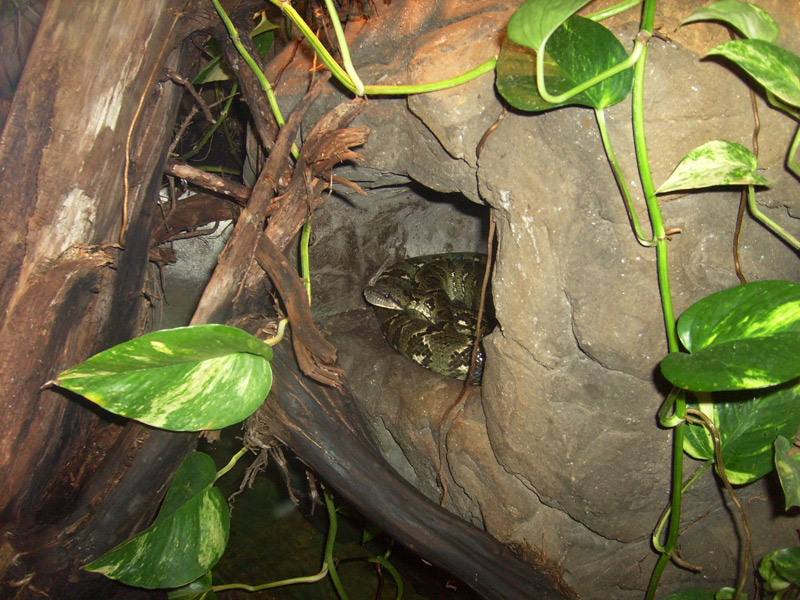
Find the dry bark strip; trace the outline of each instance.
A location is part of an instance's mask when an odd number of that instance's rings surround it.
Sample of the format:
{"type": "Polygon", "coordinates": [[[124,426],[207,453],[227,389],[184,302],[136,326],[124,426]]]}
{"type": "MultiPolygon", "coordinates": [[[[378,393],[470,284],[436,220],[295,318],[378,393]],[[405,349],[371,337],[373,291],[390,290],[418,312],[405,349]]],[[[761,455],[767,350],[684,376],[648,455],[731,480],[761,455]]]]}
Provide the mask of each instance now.
{"type": "Polygon", "coordinates": [[[228,196],[240,205],[245,205],[250,196],[251,191],[248,187],[233,181],[225,179],[219,176],[189,165],[172,160],[168,160],[164,170],[164,173],[188,180],[197,185],[205,189],[228,196]]]}

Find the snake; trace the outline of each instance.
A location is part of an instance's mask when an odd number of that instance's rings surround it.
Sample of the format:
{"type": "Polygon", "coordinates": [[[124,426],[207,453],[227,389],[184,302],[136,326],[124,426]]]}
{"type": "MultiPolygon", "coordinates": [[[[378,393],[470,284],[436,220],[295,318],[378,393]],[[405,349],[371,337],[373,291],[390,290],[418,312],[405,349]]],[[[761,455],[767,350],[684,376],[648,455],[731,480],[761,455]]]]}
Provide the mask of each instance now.
{"type": "MultiPolygon", "coordinates": [[[[487,258],[485,254],[473,253],[447,253],[429,255],[406,259],[388,267],[364,291],[365,300],[372,305],[386,340],[400,354],[424,367],[442,375],[465,380],[468,372],[475,335],[482,283],[487,258]]],[[[483,348],[479,345],[471,384],[479,385],[482,380],[484,361],[483,348]]],[[[483,317],[481,327],[481,336],[492,330],[492,319],[483,317]]]]}

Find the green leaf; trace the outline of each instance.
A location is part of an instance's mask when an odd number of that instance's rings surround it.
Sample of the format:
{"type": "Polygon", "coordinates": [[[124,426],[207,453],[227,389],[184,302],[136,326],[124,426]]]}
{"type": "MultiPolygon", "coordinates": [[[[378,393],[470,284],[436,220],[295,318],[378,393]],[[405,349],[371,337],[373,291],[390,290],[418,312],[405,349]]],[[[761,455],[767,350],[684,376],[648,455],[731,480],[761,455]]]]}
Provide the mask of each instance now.
{"type": "Polygon", "coordinates": [[[60,374],[53,383],[83,396],[109,411],[159,428],[177,431],[221,428],[245,419],[261,405],[271,387],[272,375],[269,361],[272,357],[271,347],[242,330],[222,325],[203,325],[154,332],[113,347],[60,374]]]}
{"type": "Polygon", "coordinates": [[[729,587],[723,587],[718,590],[714,596],[714,600],[733,600],[734,598],[738,598],[738,600],[748,600],[748,594],[743,592],[737,597],[735,588],[729,587]]]}
{"type": "Polygon", "coordinates": [[[690,353],[671,353],[663,359],[660,366],[663,375],[674,385],[680,388],[699,392],[763,388],[787,382],[800,376],[800,284],[784,281],[763,281],[749,283],[712,294],[691,306],[678,320],[677,331],[683,345],[690,353]]]}
{"type": "Polygon", "coordinates": [[[731,41],[720,45],[709,51],[708,55],[717,55],[725,57],[734,62],[768,90],[784,102],[796,107],[800,107],[800,57],[793,53],[772,43],[757,39],[731,41]]]}
{"type": "Polygon", "coordinates": [[[182,587],[170,590],[167,596],[169,600],[216,600],[216,595],[212,589],[212,575],[210,570],[198,579],[182,587]]]}
{"type": "Polygon", "coordinates": [[[767,554],[762,561],[759,567],[759,573],[765,581],[765,587],[768,592],[780,592],[787,589],[791,585],[800,586],[800,547],[794,547],[781,549],[767,554]]]}
{"type": "Polygon", "coordinates": [[[713,140],[702,145],[689,152],[680,162],[671,175],[656,192],[660,194],[677,190],[694,189],[726,185],[768,185],[767,180],[757,174],[757,159],[751,151],[740,144],[724,140],[713,140]]]}
{"type": "MultiPolygon", "coordinates": [[[[565,92],[603,72],[626,59],[627,55],[622,45],[610,31],[594,21],[573,15],[552,34],[548,45],[544,65],[545,86],[550,93],[556,95],[565,92]]],[[[496,69],[497,73],[496,85],[499,92],[512,106],[519,109],[534,112],[552,109],[558,106],[579,105],[602,109],[624,100],[631,91],[633,83],[633,69],[628,69],[559,104],[552,104],[542,99],[537,90],[536,77],[536,52],[507,38],[502,45],[496,69]]]]}
{"type": "MultiPolygon", "coordinates": [[[[773,443],[778,436],[794,436],[800,423],[800,382],[790,386],[782,386],[754,392],[743,392],[711,395],[712,401],[699,404],[690,404],[691,408],[699,409],[712,420],[720,434],[723,465],[732,485],[752,482],[773,470],[773,443]]],[[[690,455],[700,460],[714,459],[712,440],[704,426],[692,424],[685,429],[684,450],[690,455]]]]}
{"type": "Polygon", "coordinates": [[[785,507],[787,511],[794,506],[800,506],[800,453],[790,454],[792,443],[786,437],[780,436],[774,441],[775,457],[775,464],[785,496],[785,507]]]}
{"type": "MultiPolygon", "coordinates": [[[[502,44],[496,67],[496,87],[501,96],[512,106],[517,109],[530,112],[537,112],[552,109],[553,105],[542,99],[537,90],[536,77],[536,54],[532,49],[515,43],[510,38],[505,37],[502,44]]],[[[548,88],[557,86],[552,79],[558,75],[558,69],[552,61],[545,57],[544,67],[545,71],[545,81],[548,88]]]]}
{"type": "Polygon", "coordinates": [[[684,20],[682,24],[701,21],[718,21],[726,23],[738,30],[746,39],[759,39],[769,42],[776,42],[779,36],[779,26],[769,14],[759,7],[751,3],[734,0],[721,0],[698,10],[684,20]]]}
{"type": "Polygon", "coordinates": [[[512,16],[507,26],[507,36],[516,43],[531,48],[536,51],[541,51],[550,36],[568,17],[587,4],[591,0],[526,0],[512,16]]]}
{"type": "Polygon", "coordinates": [[[85,566],[86,570],[100,573],[129,585],[151,589],[180,587],[195,581],[209,571],[222,555],[228,540],[229,526],[228,506],[221,492],[213,484],[217,474],[210,456],[200,453],[193,453],[186,458],[177,472],[154,523],[144,531],[116,547],[101,557],[85,566]]]}
{"type": "Polygon", "coordinates": [[[714,600],[714,592],[700,589],[695,589],[693,590],[687,590],[678,592],[671,594],[664,598],[664,600],[714,600]]]}
{"type": "MultiPolygon", "coordinates": [[[[210,61],[192,80],[192,84],[196,85],[218,81],[227,80],[231,79],[230,71],[225,63],[222,63],[221,48],[217,40],[213,39],[205,46],[212,56],[210,61]]],[[[254,44],[258,50],[261,57],[263,58],[271,47],[274,40],[274,30],[279,27],[265,19],[252,31],[253,40],[254,44]]]]}

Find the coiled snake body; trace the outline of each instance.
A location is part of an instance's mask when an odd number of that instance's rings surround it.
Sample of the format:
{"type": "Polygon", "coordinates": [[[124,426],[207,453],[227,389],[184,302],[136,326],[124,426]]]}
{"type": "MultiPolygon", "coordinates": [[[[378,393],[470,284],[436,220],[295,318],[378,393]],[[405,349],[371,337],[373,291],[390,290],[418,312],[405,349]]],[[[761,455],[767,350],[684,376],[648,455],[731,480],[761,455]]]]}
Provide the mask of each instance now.
{"type": "MultiPolygon", "coordinates": [[[[441,374],[464,380],[468,370],[476,328],[481,286],[486,263],[486,255],[473,253],[448,253],[411,258],[392,265],[381,273],[373,285],[364,290],[365,299],[373,306],[386,339],[395,350],[422,366],[441,374]]],[[[482,376],[484,357],[480,347],[471,384],[479,384],[482,376]]],[[[484,317],[481,328],[481,336],[491,331],[490,320],[484,317]]]]}

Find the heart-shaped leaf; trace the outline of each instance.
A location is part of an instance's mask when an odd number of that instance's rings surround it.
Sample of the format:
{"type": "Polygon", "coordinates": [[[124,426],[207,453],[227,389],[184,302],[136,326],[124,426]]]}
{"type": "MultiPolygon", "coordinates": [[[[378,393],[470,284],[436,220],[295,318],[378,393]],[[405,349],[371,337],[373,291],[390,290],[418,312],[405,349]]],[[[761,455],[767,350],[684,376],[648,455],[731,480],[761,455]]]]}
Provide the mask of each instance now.
{"type": "Polygon", "coordinates": [[[536,51],[541,51],[550,36],[563,22],[579,9],[588,4],[590,0],[526,0],[511,17],[507,26],[507,36],[516,43],[531,48],[536,51]]]}
{"type": "MultiPolygon", "coordinates": [[[[569,90],[625,60],[627,55],[622,45],[610,31],[596,22],[577,16],[572,16],[556,29],[548,42],[543,75],[546,88],[552,94],[557,95],[569,90]]],[[[509,37],[504,41],[496,68],[497,74],[496,86],[501,95],[515,108],[533,112],[546,110],[565,105],[582,105],[597,109],[603,109],[624,100],[631,91],[633,82],[633,69],[628,69],[599,83],[559,104],[550,104],[539,95],[536,82],[536,52],[525,46],[517,44],[509,37]]]]}
{"type": "Polygon", "coordinates": [[[83,396],[109,411],[159,428],[178,431],[222,428],[245,419],[261,405],[271,387],[272,375],[269,361],[273,355],[271,347],[242,330],[222,325],[203,325],[154,332],[113,347],[60,374],[53,383],[83,396]]]}
{"type": "Polygon", "coordinates": [[[195,581],[209,571],[222,555],[228,540],[229,526],[229,508],[221,492],[213,486],[216,476],[214,464],[210,456],[194,452],[187,457],[177,471],[157,517],[151,526],[86,566],[86,570],[98,572],[129,585],[151,589],[180,587],[195,581]]]}
{"type": "Polygon", "coordinates": [[[725,57],[734,62],[769,91],[785,103],[800,108],[800,57],[789,51],[772,43],[758,39],[731,41],[720,45],[709,51],[708,55],[717,55],[725,57]]]}
{"type": "Polygon", "coordinates": [[[746,39],[759,39],[769,42],[776,42],[779,36],[779,26],[767,12],[754,4],[737,0],[721,0],[696,11],[684,20],[682,24],[701,21],[718,21],[729,24],[740,32],[746,39]]]}
{"type": "Polygon", "coordinates": [[[780,436],[774,441],[775,455],[775,464],[785,496],[785,506],[786,510],[794,506],[800,506],[800,453],[790,454],[792,446],[791,442],[785,437],[780,436]]]}
{"type": "Polygon", "coordinates": [[[715,186],[736,185],[767,185],[768,181],[757,173],[757,159],[752,152],[740,144],[724,140],[713,140],[702,145],[689,152],[681,161],[670,176],[657,191],[659,194],[678,190],[697,189],[715,186]]]}
{"type": "Polygon", "coordinates": [[[784,281],[765,281],[750,283],[712,294],[691,306],[678,320],[677,330],[682,343],[689,353],[671,353],[661,361],[661,372],[674,386],[695,391],[713,391],[755,389],[781,384],[800,376],[800,284],[784,281]]]}
{"type": "MultiPolygon", "coordinates": [[[[731,484],[744,484],[755,480],[770,472],[773,468],[773,443],[778,436],[794,436],[800,424],[800,383],[750,392],[713,394],[709,402],[687,405],[699,410],[709,417],[718,429],[721,440],[722,461],[731,484]]],[[[702,425],[692,424],[685,429],[684,451],[701,461],[715,458],[711,438],[706,428],[702,425]]]]}

